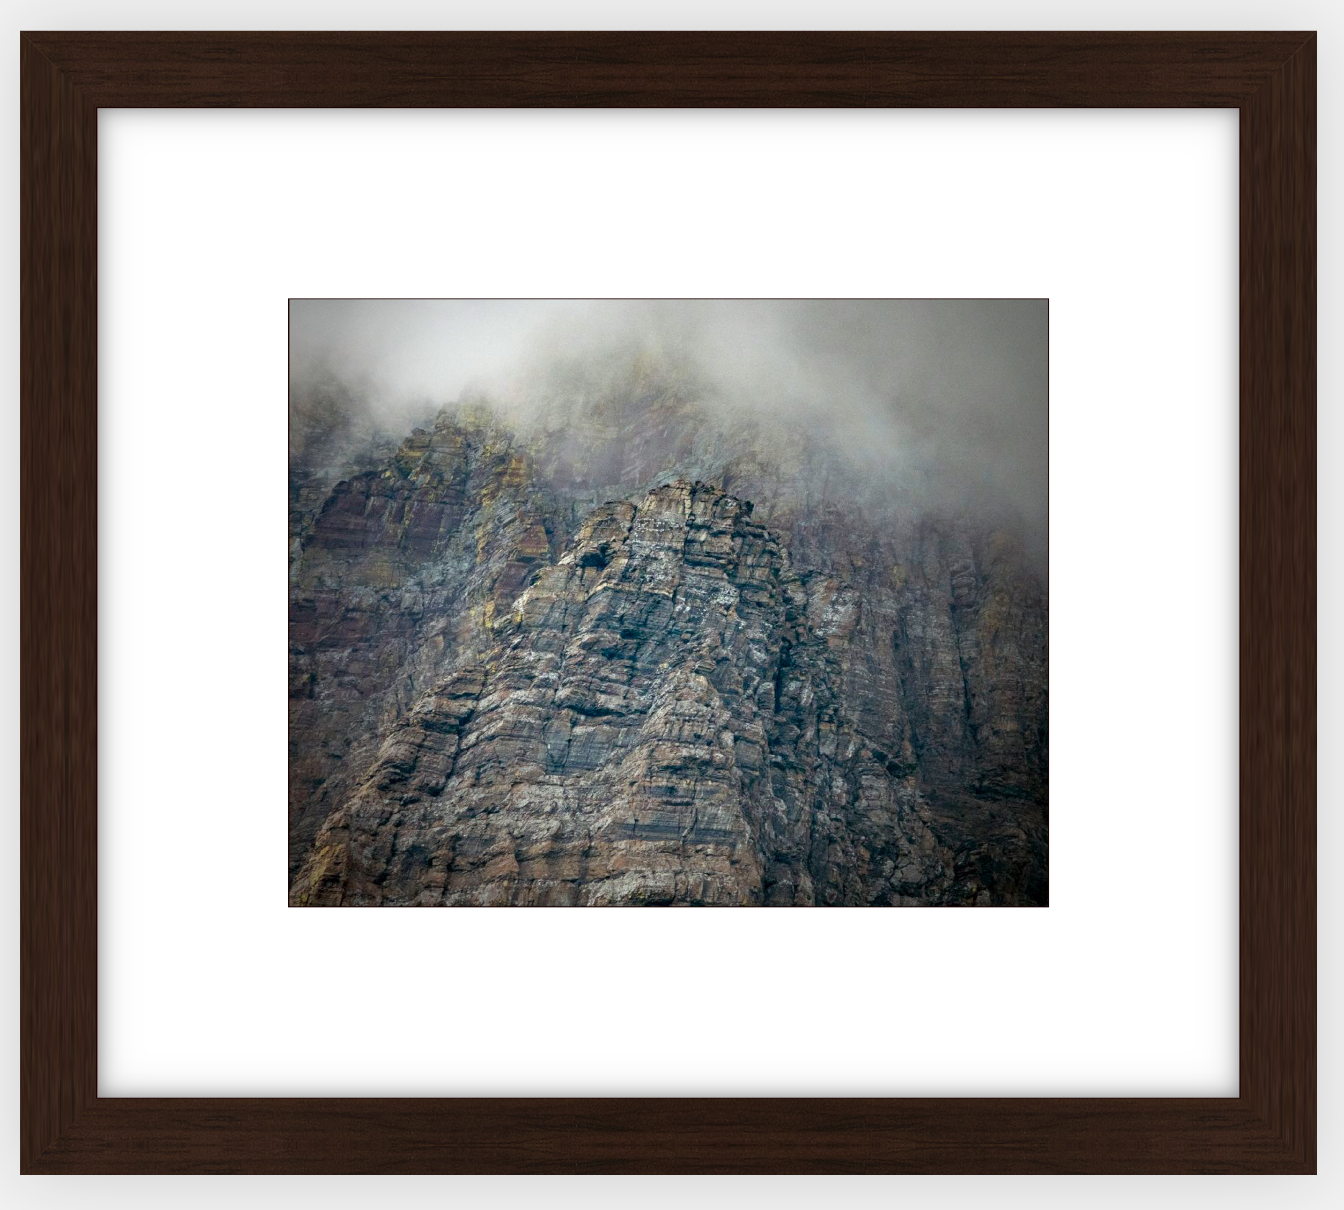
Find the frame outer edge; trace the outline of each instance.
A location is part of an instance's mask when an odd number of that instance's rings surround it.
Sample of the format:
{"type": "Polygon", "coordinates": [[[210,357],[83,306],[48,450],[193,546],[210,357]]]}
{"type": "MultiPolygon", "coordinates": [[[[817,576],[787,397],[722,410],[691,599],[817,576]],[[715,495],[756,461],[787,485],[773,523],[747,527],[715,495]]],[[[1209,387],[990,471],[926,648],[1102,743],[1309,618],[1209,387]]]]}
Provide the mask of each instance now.
{"type": "Polygon", "coordinates": [[[1304,1172],[1316,1171],[1316,341],[1316,38],[1314,34],[1240,110],[1240,643],[1240,1098],[1279,1135],[1304,1172]]]}
{"type": "Polygon", "coordinates": [[[20,840],[20,1033],[21,1171],[31,1171],[44,1151],[66,1134],[96,1095],[97,1049],[97,557],[96,268],[97,264],[96,111],[61,72],[21,34],[20,498],[20,840]]]}
{"type": "MultiPolygon", "coordinates": [[[[21,1170],[26,1171],[201,1171],[203,1138],[179,1138],[176,1156],[151,1155],[150,1138],[165,1143],[180,1127],[205,1126],[228,1101],[97,1101],[97,407],[97,98],[111,104],[135,83],[123,74],[78,85],[97,65],[100,35],[83,35],[84,59],[59,67],[21,33],[20,683],[21,981],[21,1170]]],[[[1138,1146],[1162,1170],[1316,1170],[1315,575],[1315,186],[1316,36],[1312,34],[1241,103],[1240,720],[1242,810],[1240,886],[1240,1098],[1226,1104],[1237,1129],[1219,1137],[1195,1115],[1188,1134],[1138,1146]]],[[[313,1123],[308,1146],[281,1159],[264,1139],[215,1153],[209,1170],[244,1171],[250,1159],[269,1171],[312,1170],[325,1150],[313,1123]]],[[[234,1102],[282,1128],[283,1111],[277,1102],[234,1102]]],[[[189,73],[157,82],[166,102],[191,90],[189,73]]],[[[1053,1166],[1102,1172],[1101,1165],[1069,1163],[1057,1142],[1047,1148],[1053,1166]]],[[[350,1101],[391,1122],[402,1115],[384,1103],[350,1101]]],[[[803,1169],[831,1148],[821,1138],[812,1156],[789,1152],[803,1169]]],[[[650,1171],[647,1158],[628,1157],[615,1168],[650,1171]]],[[[1226,104],[1193,94],[1177,104],[1226,104]]],[[[398,1164],[394,1147],[380,1156],[388,1171],[398,1164]]],[[[907,1169],[913,1154],[892,1139],[907,1169]]]]}
{"type": "Polygon", "coordinates": [[[1290,31],[447,31],[111,31],[41,31],[28,35],[96,104],[125,107],[227,106],[516,107],[1235,107],[1276,73],[1310,34],[1290,31]]]}

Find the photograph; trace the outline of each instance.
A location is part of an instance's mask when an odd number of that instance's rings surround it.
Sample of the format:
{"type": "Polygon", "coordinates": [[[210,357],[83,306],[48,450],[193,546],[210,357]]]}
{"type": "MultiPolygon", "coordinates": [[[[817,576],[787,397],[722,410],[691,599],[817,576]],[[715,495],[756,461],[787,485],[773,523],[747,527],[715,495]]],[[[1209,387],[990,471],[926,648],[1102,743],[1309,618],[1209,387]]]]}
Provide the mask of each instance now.
{"type": "Polygon", "coordinates": [[[1049,903],[1049,299],[290,299],[288,311],[288,901],[291,906],[537,906],[1047,907],[1049,903]]]}

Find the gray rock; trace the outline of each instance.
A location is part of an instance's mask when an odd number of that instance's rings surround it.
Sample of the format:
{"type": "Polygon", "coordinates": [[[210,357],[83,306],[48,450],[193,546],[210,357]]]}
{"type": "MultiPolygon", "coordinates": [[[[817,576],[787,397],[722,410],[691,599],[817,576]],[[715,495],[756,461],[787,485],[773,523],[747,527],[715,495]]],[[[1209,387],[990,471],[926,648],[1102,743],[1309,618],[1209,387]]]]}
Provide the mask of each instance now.
{"type": "Polygon", "coordinates": [[[552,431],[512,431],[483,410],[447,412],[388,454],[365,448],[365,467],[317,491],[320,476],[291,459],[290,716],[290,900],[293,905],[1034,904],[1047,902],[1047,595],[1010,529],[913,508],[900,494],[876,503],[832,467],[817,493],[816,452],[754,432],[716,444],[702,434],[704,416],[670,394],[633,415],[660,417],[657,441],[639,441],[622,457],[617,437],[635,430],[618,417],[585,444],[582,408],[563,446],[552,431]],[[682,476],[691,465],[713,482],[682,476]]]}

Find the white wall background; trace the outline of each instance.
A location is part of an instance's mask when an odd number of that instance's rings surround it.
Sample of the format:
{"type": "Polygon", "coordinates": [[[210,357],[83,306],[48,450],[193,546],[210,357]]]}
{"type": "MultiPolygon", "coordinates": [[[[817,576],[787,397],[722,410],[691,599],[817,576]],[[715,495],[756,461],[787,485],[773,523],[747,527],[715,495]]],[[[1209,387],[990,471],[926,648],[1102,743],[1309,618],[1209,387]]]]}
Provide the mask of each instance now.
{"type": "MultiPolygon", "coordinates": [[[[1240,1193],[1261,1201],[1268,1195],[1291,1204],[1325,1204],[1329,1180],[1241,1183],[1148,1179],[1120,1182],[1018,1180],[992,1183],[984,1178],[929,1179],[600,1181],[440,1180],[402,1178],[394,1182],[352,1181],[307,1182],[302,1191],[335,1204],[387,1194],[523,1204],[540,1197],[616,1206],[636,1198],[656,1204],[693,1197],[715,1204],[814,1202],[818,1197],[858,1205],[888,1204],[901,1196],[934,1196],[956,1205],[989,1200],[1073,1203],[1080,1195],[1103,1203],[1137,1198],[1224,1202],[1240,1193]]],[[[784,3],[622,7],[578,2],[565,8],[566,27],[727,28],[991,28],[1008,23],[995,5],[947,5],[925,11],[843,1],[820,10],[784,3]]],[[[181,12],[173,5],[127,4],[118,7],[115,24],[125,27],[348,28],[442,27],[535,28],[561,24],[548,5],[438,6],[386,3],[370,14],[358,6],[271,3],[217,10],[205,5],[181,12]]],[[[1095,8],[1083,14],[1061,5],[1025,4],[1013,8],[1011,25],[1029,28],[1222,28],[1255,27],[1320,28],[1326,19],[1324,5],[1131,5],[1109,14],[1095,8]]],[[[224,1205],[244,1196],[269,1203],[291,1199],[298,1182],[252,1178],[229,1182],[135,1181],[100,1182],[96,1197],[140,1204],[171,1204],[185,1196],[224,1205]]],[[[1340,449],[1340,427],[1327,402],[1338,394],[1338,366],[1323,340],[1321,371],[1321,550],[1327,554],[1338,545],[1339,488],[1329,470],[1340,449]]],[[[1321,1020],[1327,1028],[1338,999],[1338,972],[1327,959],[1339,951],[1338,898],[1323,879],[1321,927],[1321,1020]]],[[[109,14],[93,5],[17,6],[16,28],[97,27],[109,24],[109,14]]],[[[1321,736],[1324,747],[1339,725],[1338,643],[1327,629],[1321,634],[1321,736]]],[[[1322,1035],[1322,1171],[1331,1174],[1331,1137],[1339,1137],[1334,1092],[1339,1050],[1327,1032],[1322,1035]]],[[[79,1204],[95,1195],[90,1181],[27,1180],[17,1187],[22,1205],[79,1204]]],[[[1334,272],[1338,266],[1338,242],[1327,228],[1322,235],[1321,332],[1339,327],[1334,272]]],[[[1339,89],[1333,84],[1328,39],[1323,37],[1321,149],[1327,152],[1338,111],[1339,89]]],[[[1323,767],[1321,789],[1321,851],[1331,852],[1340,830],[1329,808],[1338,798],[1338,777],[1323,767]]],[[[1321,567],[1321,618],[1339,612],[1339,573],[1324,560],[1321,567]]],[[[1322,217],[1338,194],[1338,168],[1323,154],[1320,180],[1322,217]]],[[[0,334],[11,367],[16,364],[17,316],[12,311],[0,334]]],[[[14,449],[17,436],[16,373],[10,372],[6,416],[14,449]]],[[[11,659],[7,708],[16,709],[18,655],[12,644],[5,657],[11,659]]],[[[17,1042],[17,981],[4,1002],[5,1021],[17,1042]]],[[[17,919],[5,933],[7,970],[17,970],[17,919]]],[[[17,128],[12,121],[3,130],[10,166],[17,161],[17,128]]],[[[4,730],[9,769],[16,770],[17,726],[4,730]]],[[[17,190],[10,188],[3,199],[12,232],[17,229],[17,190]]],[[[17,1047],[9,1047],[5,1061],[11,1088],[17,1085],[17,1047]]],[[[1057,575],[1052,584],[1056,628],[1064,608],[1057,575]]],[[[10,517],[17,517],[16,473],[9,480],[10,517]]],[[[17,557],[17,526],[11,523],[3,537],[17,557]]],[[[11,836],[17,839],[17,805],[10,797],[11,836]]],[[[17,279],[17,250],[10,241],[11,283],[17,279]]],[[[311,285],[306,293],[345,292],[336,281],[325,290],[311,285]]],[[[1058,293],[1032,286],[1009,292],[1058,293]]],[[[719,292],[691,285],[684,293],[719,292]]],[[[11,887],[17,888],[16,866],[11,864],[11,887]]],[[[947,285],[927,292],[957,293],[947,285]]],[[[511,293],[505,284],[487,292],[511,293]]],[[[6,305],[18,302],[12,286],[6,305]]],[[[2,604],[15,609],[13,593],[2,604]]],[[[1016,914],[988,913],[992,920],[1016,914]]]]}

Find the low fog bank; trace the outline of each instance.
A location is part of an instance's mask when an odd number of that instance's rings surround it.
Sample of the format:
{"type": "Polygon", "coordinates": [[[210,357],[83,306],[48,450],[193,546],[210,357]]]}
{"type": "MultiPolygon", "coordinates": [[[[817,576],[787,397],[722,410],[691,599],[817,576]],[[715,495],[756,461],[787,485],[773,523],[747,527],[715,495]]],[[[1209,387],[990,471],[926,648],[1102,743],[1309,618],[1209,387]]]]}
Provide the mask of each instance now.
{"type": "Polygon", "coordinates": [[[884,482],[925,499],[930,507],[994,514],[1022,523],[1027,546],[1044,572],[1048,517],[1048,303],[1044,300],[723,300],[683,301],[446,300],[293,300],[290,307],[290,434],[328,408],[351,431],[403,434],[445,406],[465,398],[487,399],[516,424],[563,431],[567,409],[630,382],[631,366],[657,367],[721,425],[739,421],[788,427],[840,452],[879,490],[884,482]]]}

